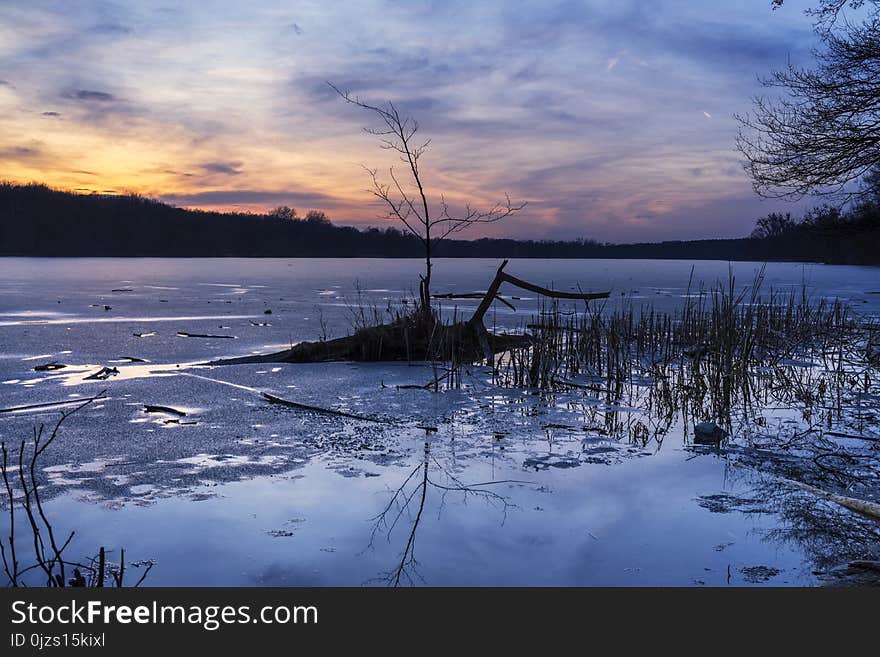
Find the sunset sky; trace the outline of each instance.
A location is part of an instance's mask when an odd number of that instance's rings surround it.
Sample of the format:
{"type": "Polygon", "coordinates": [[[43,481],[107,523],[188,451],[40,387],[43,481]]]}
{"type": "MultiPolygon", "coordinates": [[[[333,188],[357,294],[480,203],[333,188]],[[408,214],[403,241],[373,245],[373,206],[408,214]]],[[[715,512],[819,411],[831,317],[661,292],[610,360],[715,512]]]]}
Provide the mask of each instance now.
{"type": "Polygon", "coordinates": [[[422,134],[434,141],[422,164],[428,188],[456,203],[490,204],[505,194],[530,203],[520,216],[461,237],[486,235],[537,238],[592,238],[614,241],[740,236],[749,232],[756,217],[776,209],[798,210],[780,202],[762,202],[755,197],[733,145],[738,125],[732,114],[746,112],[759,86],[755,77],[788,62],[807,63],[815,38],[802,11],[809,3],[790,0],[782,10],[770,11],[770,0],[726,0],[535,2],[472,1],[392,2],[373,0],[322,2],[213,0],[187,1],[3,0],[0,15],[0,178],[21,182],[35,180],[66,189],[142,193],[180,206],[261,211],[286,203],[302,213],[316,207],[341,224],[379,225],[380,206],[370,197],[363,165],[387,169],[395,160],[361,129],[374,124],[370,115],[341,101],[326,84],[328,80],[370,102],[394,101],[420,121],[422,134]]]}

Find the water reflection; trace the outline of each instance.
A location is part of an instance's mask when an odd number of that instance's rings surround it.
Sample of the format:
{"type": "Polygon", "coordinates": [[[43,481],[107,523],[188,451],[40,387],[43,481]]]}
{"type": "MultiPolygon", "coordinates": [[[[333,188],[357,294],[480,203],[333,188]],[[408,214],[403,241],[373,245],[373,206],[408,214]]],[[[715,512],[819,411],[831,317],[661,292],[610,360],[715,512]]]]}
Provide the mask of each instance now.
{"type": "Polygon", "coordinates": [[[431,443],[427,439],[424,444],[424,455],[422,461],[408,475],[394,492],[384,509],[374,519],[368,548],[372,548],[378,536],[383,535],[390,543],[398,525],[404,523],[404,515],[410,523],[407,539],[396,566],[382,575],[379,579],[388,585],[395,587],[405,584],[427,583],[418,570],[419,563],[415,555],[417,533],[422,519],[429,490],[434,495],[438,495],[437,511],[438,517],[442,513],[448,495],[456,495],[465,503],[470,496],[499,509],[501,525],[506,520],[509,509],[515,507],[508,496],[501,495],[488,488],[492,486],[511,484],[530,484],[526,481],[504,480],[465,484],[435,458],[431,454],[431,443]],[[445,484],[435,480],[439,475],[443,477],[445,484]]]}

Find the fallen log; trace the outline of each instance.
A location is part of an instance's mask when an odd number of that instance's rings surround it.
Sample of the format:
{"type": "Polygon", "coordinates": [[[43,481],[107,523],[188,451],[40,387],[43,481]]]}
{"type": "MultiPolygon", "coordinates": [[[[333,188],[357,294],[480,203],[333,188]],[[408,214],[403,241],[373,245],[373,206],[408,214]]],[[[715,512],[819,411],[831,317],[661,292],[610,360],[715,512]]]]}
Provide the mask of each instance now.
{"type": "Polygon", "coordinates": [[[191,338],[221,339],[235,339],[235,336],[225,335],[199,334],[190,333],[178,331],[177,334],[178,337],[191,338]]]}
{"type": "MultiPolygon", "coordinates": [[[[214,361],[209,365],[252,364],[273,362],[304,363],[339,361],[455,360],[461,362],[494,361],[494,354],[530,344],[532,338],[526,335],[490,334],[483,323],[484,314],[499,297],[499,288],[504,282],[551,298],[590,301],[609,297],[609,293],[575,293],[550,290],[507,274],[504,270],[509,261],[504,260],[498,269],[496,275],[471,318],[455,324],[443,324],[432,309],[419,309],[390,323],[361,329],[349,336],[323,341],[299,343],[284,351],[261,355],[252,355],[214,361]]],[[[228,336],[199,336],[177,333],[191,337],[232,337],[228,336]]],[[[467,298],[480,293],[467,293],[467,298]]],[[[457,294],[443,298],[457,298],[457,294]]]]}
{"type": "Polygon", "coordinates": [[[806,483],[782,477],[778,477],[779,480],[792,486],[811,493],[817,496],[835,503],[841,506],[873,520],[880,521],[880,504],[873,502],[841,495],[827,491],[821,489],[806,483]]]}
{"type": "MultiPolygon", "coordinates": [[[[213,361],[209,365],[252,364],[280,362],[291,363],[335,362],[344,361],[370,362],[389,361],[450,360],[454,354],[458,360],[471,362],[482,359],[485,351],[481,345],[477,332],[465,323],[450,325],[436,324],[432,332],[403,324],[393,323],[359,330],[353,335],[326,341],[300,343],[286,350],[268,354],[247,356],[213,361]]],[[[496,353],[527,344],[529,339],[526,335],[489,335],[486,339],[491,351],[496,353]]]]}
{"type": "MultiPolygon", "coordinates": [[[[732,465],[756,472],[768,474],[779,482],[804,491],[848,509],[865,517],[880,522],[880,503],[842,495],[825,490],[804,482],[779,475],[746,463],[735,461],[729,461],[732,465]]],[[[716,453],[743,454],[743,448],[729,447],[725,449],[718,449],[716,453]]],[[[761,452],[780,459],[780,455],[763,450],[753,450],[757,452],[761,452]]],[[[785,456],[785,460],[793,462],[797,457],[785,456]]]]}

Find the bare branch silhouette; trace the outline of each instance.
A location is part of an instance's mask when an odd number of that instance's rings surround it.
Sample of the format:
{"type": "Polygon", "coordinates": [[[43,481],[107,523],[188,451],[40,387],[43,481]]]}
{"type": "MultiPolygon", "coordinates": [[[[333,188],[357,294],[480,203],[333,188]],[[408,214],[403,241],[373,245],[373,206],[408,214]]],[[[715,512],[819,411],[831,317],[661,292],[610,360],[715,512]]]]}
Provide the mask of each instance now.
{"type": "Polygon", "coordinates": [[[421,141],[415,138],[420,125],[413,117],[402,114],[391,100],[384,106],[368,103],[328,82],[329,86],[346,102],[374,113],[384,126],[379,128],[365,128],[366,132],[379,138],[380,148],[395,152],[409,173],[412,191],[408,191],[393,167],[388,170],[389,183],[381,181],[377,169],[365,168],[372,181],[371,194],[383,202],[386,208],[386,218],[401,222],[407,230],[421,241],[425,251],[425,273],[420,278],[420,306],[423,311],[430,309],[431,293],[432,256],[437,243],[451,235],[474,225],[493,223],[519,212],[526,206],[526,202],[513,203],[507,194],[505,200],[484,211],[474,208],[467,204],[461,214],[456,214],[450,210],[445,198],[441,196],[439,210],[433,211],[423,182],[420,161],[430,144],[431,140],[421,141]]]}
{"type": "Polygon", "coordinates": [[[808,194],[831,196],[849,200],[866,195],[866,191],[852,185],[880,165],[880,3],[860,0],[823,0],[810,13],[818,19],[816,30],[822,42],[821,48],[813,51],[816,64],[811,70],[790,65],[760,80],[765,88],[783,93],[778,98],[756,97],[752,113],[735,117],[742,123],[736,146],[746,159],[745,168],[752,179],[755,192],[764,197],[798,199],[808,194]],[[863,22],[853,23],[839,16],[845,7],[857,8],[867,4],[873,5],[863,22]]]}
{"type": "MultiPolygon", "coordinates": [[[[33,446],[30,455],[26,459],[27,443],[24,439],[18,445],[17,465],[11,462],[5,442],[0,445],[3,460],[0,464],[9,512],[9,532],[5,543],[0,540],[0,551],[5,573],[12,587],[25,586],[23,575],[35,570],[42,571],[47,587],[63,588],[68,585],[74,587],[103,586],[105,571],[105,549],[100,547],[97,568],[95,564],[96,558],[85,564],[68,560],[64,554],[76,534],[73,530],[62,542],[57,536],[54,528],[45,510],[39,490],[38,463],[40,458],[56,439],[63,424],[71,416],[104,396],[104,390],[70,410],[63,412],[50,433],[44,438],[46,428],[42,425],[33,428],[33,446]],[[31,532],[34,563],[22,568],[18,559],[19,552],[16,541],[16,504],[23,511],[31,532]],[[67,580],[67,569],[73,567],[72,578],[67,580]],[[16,487],[20,488],[20,496],[16,497],[16,487]],[[89,578],[83,577],[83,572],[89,573],[89,578]],[[6,544],[10,550],[7,557],[6,544]]],[[[111,568],[110,572],[117,587],[123,587],[125,570],[124,551],[120,551],[120,564],[111,568]]],[[[153,566],[149,561],[148,565],[136,586],[140,584],[153,566]]]]}
{"type": "Polygon", "coordinates": [[[391,541],[392,534],[404,514],[414,514],[405,546],[395,567],[379,579],[396,588],[403,583],[411,585],[424,580],[418,571],[418,562],[415,556],[416,538],[426,504],[428,488],[433,488],[442,492],[439,505],[442,511],[448,493],[461,493],[465,502],[470,495],[501,506],[503,514],[502,524],[506,521],[508,509],[515,506],[506,497],[484,488],[491,485],[510,484],[527,484],[531,482],[512,480],[491,481],[472,484],[464,484],[436,459],[430,455],[430,445],[426,441],[423,459],[409,474],[399,487],[394,491],[392,497],[382,511],[372,519],[374,523],[367,549],[372,548],[379,533],[384,533],[387,541],[391,541]],[[437,471],[447,478],[448,484],[437,483],[430,476],[431,463],[435,466],[437,471]],[[412,481],[417,483],[408,489],[412,481]]]}

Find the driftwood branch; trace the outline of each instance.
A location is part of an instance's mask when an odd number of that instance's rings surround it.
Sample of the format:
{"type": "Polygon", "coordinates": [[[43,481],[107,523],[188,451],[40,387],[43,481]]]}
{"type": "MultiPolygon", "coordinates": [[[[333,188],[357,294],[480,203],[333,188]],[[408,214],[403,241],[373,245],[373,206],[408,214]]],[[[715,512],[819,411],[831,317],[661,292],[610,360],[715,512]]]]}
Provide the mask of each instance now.
{"type": "MultiPolygon", "coordinates": [[[[49,402],[25,405],[0,409],[0,413],[8,413],[36,409],[50,408],[60,406],[70,406],[80,404],[83,400],[77,399],[54,402],[49,402]]],[[[94,401],[109,399],[109,397],[103,396],[98,396],[90,399],[94,401]]]]}
{"type": "MultiPolygon", "coordinates": [[[[471,293],[454,293],[432,294],[432,298],[437,299],[481,299],[485,296],[485,292],[475,292],[471,293]]],[[[496,296],[495,300],[502,303],[515,311],[517,309],[513,305],[501,296],[496,296]]]]}
{"type": "Polygon", "coordinates": [[[284,399],[267,393],[263,393],[263,397],[269,402],[289,407],[312,412],[337,416],[360,420],[386,424],[394,424],[384,419],[359,415],[333,409],[310,405],[284,399]]]}
{"type": "Polygon", "coordinates": [[[513,276],[503,271],[509,262],[505,259],[499,267],[495,277],[484,296],[483,300],[469,321],[471,326],[482,324],[485,315],[492,303],[497,298],[500,286],[505,282],[529,291],[551,298],[589,301],[595,299],[609,298],[609,292],[593,293],[578,293],[562,292],[542,287],[528,282],[513,276]]]}
{"type": "Polygon", "coordinates": [[[808,492],[855,512],[865,517],[870,518],[876,521],[880,521],[880,504],[873,502],[841,495],[824,490],[803,482],[781,477],[779,477],[780,481],[808,492]]]}

